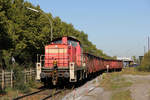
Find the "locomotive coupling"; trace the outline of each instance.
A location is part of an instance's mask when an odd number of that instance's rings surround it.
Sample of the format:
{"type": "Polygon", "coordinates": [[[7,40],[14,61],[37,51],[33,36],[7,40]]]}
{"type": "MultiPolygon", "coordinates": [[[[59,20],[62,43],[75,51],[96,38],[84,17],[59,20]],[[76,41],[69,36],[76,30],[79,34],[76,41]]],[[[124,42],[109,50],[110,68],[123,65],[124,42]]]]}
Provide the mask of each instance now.
{"type": "Polygon", "coordinates": [[[57,83],[58,77],[57,73],[57,69],[54,69],[52,75],[52,81],[53,85],[56,85],[57,83]]]}
{"type": "Polygon", "coordinates": [[[58,69],[57,64],[56,58],[53,62],[53,68],[52,77],[52,81],[53,85],[56,85],[57,84],[58,76],[57,67],[58,69]]]}

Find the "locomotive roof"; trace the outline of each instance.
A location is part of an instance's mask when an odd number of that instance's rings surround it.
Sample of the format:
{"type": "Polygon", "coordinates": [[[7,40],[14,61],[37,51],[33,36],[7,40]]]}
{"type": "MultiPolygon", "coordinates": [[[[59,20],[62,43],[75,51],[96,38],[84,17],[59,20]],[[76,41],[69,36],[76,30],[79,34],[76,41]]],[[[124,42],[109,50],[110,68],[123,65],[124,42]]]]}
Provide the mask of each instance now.
{"type": "Polygon", "coordinates": [[[64,37],[68,37],[67,38],[68,40],[72,40],[77,41],[80,43],[81,43],[80,40],[79,41],[76,37],[72,36],[64,36],[62,37],[59,37],[55,39],[51,42],[53,42],[59,40],[60,40],[64,37]]]}

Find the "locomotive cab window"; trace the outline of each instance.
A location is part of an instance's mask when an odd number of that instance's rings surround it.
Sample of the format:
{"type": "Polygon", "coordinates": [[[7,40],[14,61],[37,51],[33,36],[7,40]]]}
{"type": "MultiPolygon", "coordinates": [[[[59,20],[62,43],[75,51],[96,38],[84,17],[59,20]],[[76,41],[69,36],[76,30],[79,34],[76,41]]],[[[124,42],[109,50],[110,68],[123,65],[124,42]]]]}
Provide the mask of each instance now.
{"type": "Polygon", "coordinates": [[[57,40],[52,43],[58,44],[61,44],[62,42],[62,40],[57,40]]]}
{"type": "Polygon", "coordinates": [[[68,39],[68,44],[73,46],[74,47],[78,46],[77,45],[77,41],[69,40],[68,39]]]}

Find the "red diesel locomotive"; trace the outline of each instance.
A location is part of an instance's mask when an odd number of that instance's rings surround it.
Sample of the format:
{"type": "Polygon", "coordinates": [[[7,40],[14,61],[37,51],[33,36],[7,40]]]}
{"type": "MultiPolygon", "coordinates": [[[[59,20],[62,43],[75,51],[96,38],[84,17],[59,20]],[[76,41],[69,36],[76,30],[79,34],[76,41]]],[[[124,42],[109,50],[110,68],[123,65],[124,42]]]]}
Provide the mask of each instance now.
{"type": "Polygon", "coordinates": [[[64,80],[70,82],[77,82],[77,81],[85,79],[90,76],[103,70],[110,69],[122,69],[123,65],[122,61],[118,60],[105,59],[100,57],[95,56],[88,53],[83,53],[83,50],[80,41],[73,37],[60,37],[62,38],[58,38],[52,41],[50,45],[46,45],[45,48],[45,54],[42,61],[42,57],[40,57],[40,62],[42,65],[40,77],[42,82],[43,82],[46,84],[51,84],[55,85],[59,82],[63,82],[61,81],[64,80]]]}

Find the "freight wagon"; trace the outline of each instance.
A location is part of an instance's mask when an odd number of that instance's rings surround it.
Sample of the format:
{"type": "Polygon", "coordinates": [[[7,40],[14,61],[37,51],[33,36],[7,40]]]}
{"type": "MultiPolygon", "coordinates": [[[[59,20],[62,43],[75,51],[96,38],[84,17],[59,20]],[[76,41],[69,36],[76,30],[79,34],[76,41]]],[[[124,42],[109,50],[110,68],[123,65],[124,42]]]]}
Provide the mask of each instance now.
{"type": "Polygon", "coordinates": [[[40,78],[41,80],[45,85],[50,84],[51,84],[55,85],[64,81],[71,82],[77,82],[85,79],[92,75],[93,75],[103,70],[113,69],[120,70],[122,69],[123,65],[122,61],[120,60],[105,59],[88,53],[84,53],[80,41],[78,40],[74,37],[60,37],[62,38],[58,38],[52,41],[51,44],[45,46],[45,55],[41,55],[40,57],[40,61],[37,64],[37,78],[40,78]]]}

